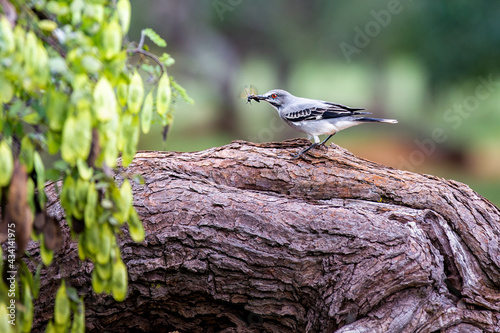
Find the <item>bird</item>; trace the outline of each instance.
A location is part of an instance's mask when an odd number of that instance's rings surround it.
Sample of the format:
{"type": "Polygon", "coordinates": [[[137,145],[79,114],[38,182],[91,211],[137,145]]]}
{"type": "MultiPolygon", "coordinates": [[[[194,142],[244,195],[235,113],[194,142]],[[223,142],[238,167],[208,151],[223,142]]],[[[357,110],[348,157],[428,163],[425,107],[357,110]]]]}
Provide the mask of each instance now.
{"type": "Polygon", "coordinates": [[[291,127],[307,134],[309,140],[314,139],[314,143],[297,154],[293,157],[301,157],[311,149],[317,146],[324,146],[329,139],[339,131],[364,123],[389,123],[394,124],[399,122],[394,119],[373,118],[362,116],[372,113],[363,111],[366,108],[354,108],[344,105],[320,100],[298,97],[282,89],[273,89],[261,95],[251,94],[247,95],[247,103],[253,100],[258,102],[265,101],[278,111],[280,118],[291,127]],[[329,135],[326,139],[320,142],[319,135],[329,135]]]}

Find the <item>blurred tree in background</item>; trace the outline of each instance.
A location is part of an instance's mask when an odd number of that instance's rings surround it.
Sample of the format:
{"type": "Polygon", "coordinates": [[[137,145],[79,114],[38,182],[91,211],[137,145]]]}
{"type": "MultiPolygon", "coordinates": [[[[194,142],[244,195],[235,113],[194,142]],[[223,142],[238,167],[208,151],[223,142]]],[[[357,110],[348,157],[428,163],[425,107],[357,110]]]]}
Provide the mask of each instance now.
{"type": "Polygon", "coordinates": [[[283,125],[269,106],[246,105],[239,97],[246,85],[253,85],[261,92],[280,87],[297,95],[334,101],[354,106],[365,107],[378,116],[398,118],[400,125],[389,127],[365,126],[343,132],[334,138],[334,142],[363,157],[399,168],[434,174],[463,181],[499,205],[500,201],[500,156],[498,152],[500,113],[500,78],[497,64],[500,53],[500,8],[494,2],[483,0],[474,2],[382,0],[354,3],[347,1],[241,1],[216,0],[206,1],[166,1],[152,0],[145,4],[136,0],[132,4],[136,19],[132,23],[131,36],[140,34],[134,27],[150,25],[169,39],[171,48],[183,55],[183,63],[174,69],[175,75],[183,78],[197,103],[195,107],[186,107],[177,119],[177,124],[167,145],[157,144],[145,138],[139,146],[146,149],[196,150],[227,143],[235,139],[258,141],[276,141],[301,135],[283,125]],[[354,53],[345,53],[345,44],[357,48],[354,53]]]}

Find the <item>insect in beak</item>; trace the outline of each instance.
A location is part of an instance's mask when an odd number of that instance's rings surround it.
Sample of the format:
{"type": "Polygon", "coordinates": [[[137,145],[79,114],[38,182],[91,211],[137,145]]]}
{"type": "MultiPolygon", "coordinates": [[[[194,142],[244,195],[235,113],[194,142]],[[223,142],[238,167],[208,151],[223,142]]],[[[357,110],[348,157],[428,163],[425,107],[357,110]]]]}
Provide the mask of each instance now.
{"type": "Polygon", "coordinates": [[[248,103],[252,104],[251,103],[252,100],[257,100],[255,101],[260,102],[257,97],[257,91],[255,87],[251,85],[249,86],[245,86],[244,91],[245,94],[243,96],[243,92],[240,96],[242,98],[246,97],[248,103]]]}
{"type": "Polygon", "coordinates": [[[247,96],[247,103],[250,103],[251,105],[251,101],[254,100],[260,103],[260,100],[259,96],[252,94],[251,94],[247,96]]]}
{"type": "Polygon", "coordinates": [[[247,96],[247,103],[251,101],[252,100],[254,100],[260,103],[261,100],[265,100],[268,98],[262,95],[259,95],[251,94],[247,96]]]}

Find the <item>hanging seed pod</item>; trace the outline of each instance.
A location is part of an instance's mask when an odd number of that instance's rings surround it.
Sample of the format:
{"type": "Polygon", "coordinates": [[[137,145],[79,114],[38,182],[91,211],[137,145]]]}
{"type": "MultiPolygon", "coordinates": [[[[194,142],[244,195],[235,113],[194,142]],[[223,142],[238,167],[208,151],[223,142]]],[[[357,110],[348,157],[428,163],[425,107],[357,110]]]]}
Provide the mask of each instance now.
{"type": "Polygon", "coordinates": [[[131,81],[129,85],[127,103],[128,111],[134,114],[139,113],[140,109],[143,102],[144,95],[144,91],[143,82],[141,77],[137,71],[134,71],[131,81]]]}

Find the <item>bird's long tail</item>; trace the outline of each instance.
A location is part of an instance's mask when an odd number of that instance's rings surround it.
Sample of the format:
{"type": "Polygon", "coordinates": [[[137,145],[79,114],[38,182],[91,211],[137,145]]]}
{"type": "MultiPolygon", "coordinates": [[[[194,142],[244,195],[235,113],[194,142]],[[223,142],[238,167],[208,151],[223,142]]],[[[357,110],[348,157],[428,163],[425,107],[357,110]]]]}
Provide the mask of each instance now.
{"type": "Polygon", "coordinates": [[[394,123],[392,124],[398,123],[398,121],[394,119],[385,119],[377,118],[364,117],[360,117],[355,119],[355,120],[361,122],[373,122],[390,123],[394,123]]]}

